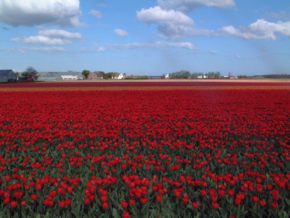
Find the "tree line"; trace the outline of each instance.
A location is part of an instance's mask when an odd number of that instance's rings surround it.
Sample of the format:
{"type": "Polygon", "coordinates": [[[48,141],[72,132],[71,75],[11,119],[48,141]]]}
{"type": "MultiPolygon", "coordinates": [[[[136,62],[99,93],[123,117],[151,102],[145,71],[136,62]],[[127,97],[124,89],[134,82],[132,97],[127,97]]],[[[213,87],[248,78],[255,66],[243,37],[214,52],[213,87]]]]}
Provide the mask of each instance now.
{"type": "Polygon", "coordinates": [[[169,73],[169,78],[174,79],[197,79],[195,78],[205,77],[211,79],[217,79],[221,77],[221,73],[220,72],[216,72],[200,73],[192,72],[184,70],[180,71],[174,72],[173,73],[169,73]]]}

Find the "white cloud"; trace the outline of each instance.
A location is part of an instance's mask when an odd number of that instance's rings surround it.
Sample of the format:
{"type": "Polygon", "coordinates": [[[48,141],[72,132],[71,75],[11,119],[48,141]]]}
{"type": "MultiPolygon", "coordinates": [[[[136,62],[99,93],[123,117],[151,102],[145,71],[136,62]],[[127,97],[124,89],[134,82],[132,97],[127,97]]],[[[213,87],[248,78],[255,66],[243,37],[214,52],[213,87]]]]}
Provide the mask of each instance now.
{"type": "Polygon", "coordinates": [[[189,50],[195,49],[195,47],[192,43],[188,42],[175,42],[161,41],[157,41],[155,42],[136,43],[121,44],[113,45],[111,46],[114,48],[118,48],[116,49],[123,48],[131,49],[138,48],[176,48],[191,49],[189,50]]]}
{"type": "Polygon", "coordinates": [[[277,34],[285,35],[286,36],[290,37],[290,21],[286,22],[279,22],[273,23],[275,22],[269,22],[263,19],[260,19],[255,22],[251,24],[246,28],[237,28],[233,26],[227,26],[222,28],[222,32],[231,35],[239,37],[246,39],[269,39],[276,40],[277,38],[277,34]]]}
{"type": "Polygon", "coordinates": [[[250,27],[251,30],[258,33],[263,35],[267,38],[275,39],[276,37],[275,33],[279,33],[288,36],[290,36],[290,21],[286,22],[279,22],[275,23],[273,22],[269,22],[265,20],[261,19],[260,19],[250,25],[250,27]]]}
{"type": "Polygon", "coordinates": [[[66,50],[62,47],[31,47],[29,48],[23,48],[26,52],[26,50],[28,51],[43,52],[63,52],[66,50]]]}
{"type": "Polygon", "coordinates": [[[29,26],[38,25],[48,23],[77,26],[81,24],[79,20],[80,10],[80,0],[0,0],[0,21],[14,26],[18,26],[22,25],[29,26]]]}
{"type": "Polygon", "coordinates": [[[194,22],[192,18],[186,14],[188,10],[195,8],[199,6],[212,7],[224,8],[231,7],[235,5],[235,0],[158,0],[158,6],[147,8],[149,9],[142,9],[139,11],[137,11],[137,17],[139,21],[149,24],[153,24],[157,25],[159,32],[164,36],[170,38],[176,38],[198,36],[216,36],[220,33],[218,31],[205,29],[199,29],[195,27],[194,22]]]}
{"type": "Polygon", "coordinates": [[[199,35],[208,36],[217,34],[213,31],[204,29],[197,29],[194,27],[194,23],[193,19],[188,16],[183,12],[171,9],[164,9],[158,6],[152,7],[147,9],[143,9],[137,12],[137,18],[142,22],[149,24],[153,24],[157,25],[159,32],[164,36],[170,38],[177,38],[193,36],[199,35]]]}
{"type": "Polygon", "coordinates": [[[188,25],[193,25],[193,20],[182,12],[174,10],[166,10],[158,6],[157,6],[146,9],[143,9],[137,12],[137,18],[141,21],[147,23],[153,23],[168,24],[173,23],[171,24],[188,25]]]}
{"type": "Polygon", "coordinates": [[[139,11],[137,11],[137,16],[138,20],[148,24],[155,24],[157,25],[159,30],[164,36],[169,37],[179,37],[190,34],[194,31],[194,21],[188,16],[182,12],[171,9],[164,9],[158,6],[157,6],[146,9],[143,9],[139,11]]]}
{"type": "Polygon", "coordinates": [[[158,0],[158,4],[162,7],[165,8],[171,8],[179,10],[187,10],[200,6],[215,7],[222,8],[231,7],[235,5],[235,0],[158,0]]]}
{"type": "Polygon", "coordinates": [[[52,45],[61,45],[68,44],[69,42],[68,40],[59,38],[52,38],[45,36],[38,35],[36,36],[32,36],[24,38],[23,39],[22,41],[27,44],[35,44],[52,45]]]}
{"type": "Polygon", "coordinates": [[[79,33],[70,32],[59,29],[46,29],[48,30],[43,30],[39,31],[39,35],[46,36],[52,38],[57,38],[74,39],[81,39],[81,34],[79,33]]]}
{"type": "Polygon", "coordinates": [[[188,42],[179,42],[161,41],[157,41],[153,42],[135,42],[124,44],[120,44],[102,45],[97,45],[96,49],[94,51],[98,52],[102,52],[111,50],[130,49],[140,49],[145,48],[145,49],[149,48],[153,49],[168,48],[178,48],[192,50],[196,49],[196,48],[192,43],[188,42]]]}
{"type": "Polygon", "coordinates": [[[22,48],[2,48],[1,47],[0,52],[3,52],[8,53],[6,52],[11,53],[25,53],[25,50],[22,48]]]}
{"type": "Polygon", "coordinates": [[[53,45],[63,45],[68,44],[72,42],[72,40],[76,40],[81,39],[81,34],[77,33],[74,33],[58,29],[49,29],[45,30],[40,30],[38,34],[38,35],[21,38],[17,38],[13,40],[15,41],[19,41],[23,42],[27,44],[39,44],[52,46],[53,45]]]}
{"type": "Polygon", "coordinates": [[[119,29],[115,29],[114,32],[115,34],[121,37],[125,37],[128,36],[128,32],[126,30],[118,28],[119,29]]]}
{"type": "Polygon", "coordinates": [[[91,10],[89,14],[97,18],[102,18],[102,16],[103,16],[101,12],[96,10],[91,10]]]}
{"type": "Polygon", "coordinates": [[[62,47],[52,47],[48,46],[50,47],[30,47],[14,48],[10,48],[0,49],[0,52],[18,53],[35,52],[65,52],[65,49],[62,47]]]}

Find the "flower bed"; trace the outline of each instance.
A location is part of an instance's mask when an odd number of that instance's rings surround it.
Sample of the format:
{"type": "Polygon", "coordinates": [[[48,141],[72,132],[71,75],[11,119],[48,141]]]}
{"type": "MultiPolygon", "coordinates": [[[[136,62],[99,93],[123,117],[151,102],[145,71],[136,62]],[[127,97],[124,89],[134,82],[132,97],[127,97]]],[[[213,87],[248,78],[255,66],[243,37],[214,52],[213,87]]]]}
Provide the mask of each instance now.
{"type": "Polygon", "coordinates": [[[290,95],[289,90],[204,90],[170,90],[84,91],[0,92],[0,217],[38,217],[187,217],[287,217],[289,210],[290,175],[289,170],[289,127],[290,95]]]}

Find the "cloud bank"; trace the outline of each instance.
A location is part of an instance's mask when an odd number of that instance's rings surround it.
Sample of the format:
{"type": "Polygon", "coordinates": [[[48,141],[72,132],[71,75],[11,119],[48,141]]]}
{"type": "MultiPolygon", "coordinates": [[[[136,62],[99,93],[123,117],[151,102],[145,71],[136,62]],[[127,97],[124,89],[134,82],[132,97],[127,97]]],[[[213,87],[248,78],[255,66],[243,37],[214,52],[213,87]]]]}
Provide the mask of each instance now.
{"type": "Polygon", "coordinates": [[[159,32],[164,36],[170,38],[176,38],[189,37],[198,35],[209,36],[213,35],[217,35],[218,33],[212,30],[203,29],[199,29],[195,28],[193,19],[186,14],[188,10],[190,10],[200,6],[209,7],[225,8],[235,6],[235,0],[158,0],[158,4],[157,6],[144,9],[137,11],[137,19],[144,23],[157,25],[159,32]]]}
{"type": "Polygon", "coordinates": [[[123,44],[119,44],[101,45],[96,45],[98,46],[94,49],[93,50],[89,49],[90,50],[85,49],[82,51],[87,52],[87,51],[94,52],[102,52],[114,50],[129,49],[152,49],[171,48],[177,48],[190,50],[194,50],[197,48],[190,42],[181,42],[163,41],[156,41],[152,42],[135,42],[123,44]]]}
{"type": "Polygon", "coordinates": [[[156,25],[158,30],[162,36],[169,38],[180,38],[198,36],[221,36],[228,35],[248,39],[271,40],[276,40],[280,34],[282,35],[290,37],[290,21],[284,21],[270,22],[263,19],[259,19],[248,26],[244,27],[236,27],[232,25],[222,27],[216,30],[200,29],[195,27],[193,19],[186,14],[186,11],[171,9],[170,8],[174,6],[183,9],[188,9],[196,5],[220,7],[228,7],[233,6],[235,2],[232,0],[210,0],[206,1],[196,0],[158,0],[160,6],[157,6],[137,11],[137,19],[142,22],[147,24],[156,25]]]}
{"type": "Polygon", "coordinates": [[[190,17],[183,13],[183,12],[171,9],[164,9],[159,6],[155,6],[147,9],[142,9],[139,11],[137,11],[137,19],[142,22],[144,23],[151,24],[155,24],[158,26],[158,30],[165,36],[170,37],[180,37],[184,35],[186,35],[194,30],[194,22],[190,17]]]}
{"type": "Polygon", "coordinates": [[[168,8],[180,10],[189,10],[195,8],[199,6],[204,6],[211,7],[224,8],[231,7],[235,5],[235,0],[158,0],[158,4],[163,8],[168,8]]]}
{"type": "Polygon", "coordinates": [[[38,44],[50,46],[58,46],[68,44],[72,42],[73,40],[77,40],[81,39],[81,34],[79,33],[74,33],[59,29],[49,29],[45,30],[39,30],[38,35],[21,38],[17,38],[13,40],[18,41],[19,41],[23,42],[27,44],[38,44]]]}
{"type": "Polygon", "coordinates": [[[263,19],[260,19],[255,22],[251,24],[246,28],[239,28],[232,26],[227,26],[222,28],[222,32],[226,34],[247,39],[264,39],[275,40],[277,39],[277,35],[284,35],[290,37],[290,21],[286,22],[270,22],[263,19]]]}
{"type": "Polygon", "coordinates": [[[80,12],[80,0],[0,0],[0,21],[13,26],[32,26],[50,23],[62,25],[70,25],[77,26],[81,24],[79,20],[80,12]]]}

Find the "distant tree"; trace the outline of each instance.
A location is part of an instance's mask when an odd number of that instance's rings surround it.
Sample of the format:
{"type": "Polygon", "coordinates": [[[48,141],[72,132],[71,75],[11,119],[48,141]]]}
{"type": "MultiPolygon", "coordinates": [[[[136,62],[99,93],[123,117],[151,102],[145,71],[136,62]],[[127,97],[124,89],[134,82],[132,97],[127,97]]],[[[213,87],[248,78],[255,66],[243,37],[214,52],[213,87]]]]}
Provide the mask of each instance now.
{"type": "Polygon", "coordinates": [[[118,76],[120,73],[116,72],[107,72],[106,74],[105,72],[104,79],[112,79],[118,76]]]}
{"type": "Polygon", "coordinates": [[[216,79],[220,78],[220,72],[209,72],[205,74],[207,75],[209,79],[216,79]]]}
{"type": "Polygon", "coordinates": [[[109,72],[104,74],[104,79],[112,79],[113,74],[109,72]]]}
{"type": "Polygon", "coordinates": [[[96,76],[99,77],[104,77],[105,76],[105,72],[101,71],[95,71],[96,76]]]}
{"type": "Polygon", "coordinates": [[[290,78],[290,74],[270,74],[266,75],[261,75],[265,78],[276,79],[284,79],[282,78],[286,79],[289,79],[290,78]]]}
{"type": "Polygon", "coordinates": [[[86,79],[87,80],[90,74],[90,71],[88,70],[84,70],[83,69],[82,74],[85,80],[86,79]]]}
{"type": "Polygon", "coordinates": [[[215,74],[215,78],[218,79],[221,77],[221,73],[220,72],[216,72],[215,74]]]}
{"type": "Polygon", "coordinates": [[[237,77],[240,79],[245,79],[249,77],[246,75],[238,75],[237,77]]]}
{"type": "Polygon", "coordinates": [[[203,75],[203,73],[195,72],[191,74],[191,78],[194,79],[200,78],[198,77],[203,75]]]}
{"type": "Polygon", "coordinates": [[[186,79],[190,78],[191,75],[189,71],[181,70],[183,71],[173,72],[175,73],[170,73],[170,78],[175,79],[186,79]]]}
{"type": "Polygon", "coordinates": [[[27,81],[35,81],[37,80],[39,76],[37,70],[32,67],[28,67],[21,75],[21,79],[27,81]]]}

